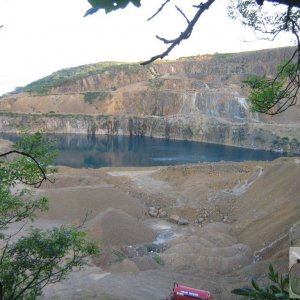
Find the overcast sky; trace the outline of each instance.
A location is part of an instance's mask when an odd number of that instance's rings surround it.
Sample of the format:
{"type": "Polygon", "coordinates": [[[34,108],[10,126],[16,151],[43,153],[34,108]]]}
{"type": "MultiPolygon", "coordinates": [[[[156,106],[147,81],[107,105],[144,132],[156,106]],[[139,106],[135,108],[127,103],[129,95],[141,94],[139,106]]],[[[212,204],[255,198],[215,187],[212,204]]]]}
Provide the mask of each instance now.
{"type": "MultiPolygon", "coordinates": [[[[0,24],[5,25],[0,31],[0,94],[11,91],[17,86],[23,86],[60,69],[91,63],[103,61],[139,61],[146,60],[164,50],[166,46],[155,39],[156,34],[168,38],[173,38],[185,28],[186,24],[185,19],[173,8],[176,2],[188,16],[192,16],[194,11],[190,4],[194,1],[172,0],[165,10],[150,22],[146,21],[156,10],[164,0],[143,0],[141,9],[131,6],[125,10],[121,10],[107,15],[103,12],[99,12],[91,16],[82,17],[90,6],[87,0],[0,0],[0,24]]],[[[184,42],[174,50],[168,58],[174,58],[202,54],[246,51],[292,45],[291,37],[287,35],[279,37],[275,42],[259,41],[251,31],[243,27],[236,21],[228,19],[225,4],[229,0],[217,0],[209,10],[205,13],[196,27],[190,39],[184,42]]]]}

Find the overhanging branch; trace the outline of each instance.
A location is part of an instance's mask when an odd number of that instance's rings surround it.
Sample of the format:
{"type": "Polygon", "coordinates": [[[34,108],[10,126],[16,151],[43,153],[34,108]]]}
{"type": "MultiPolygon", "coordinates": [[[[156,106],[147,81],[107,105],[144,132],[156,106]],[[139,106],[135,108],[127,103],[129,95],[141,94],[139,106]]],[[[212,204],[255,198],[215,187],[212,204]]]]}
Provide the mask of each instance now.
{"type": "Polygon", "coordinates": [[[0,157],[6,157],[12,154],[16,154],[24,156],[29,158],[35,163],[41,174],[41,180],[32,183],[26,182],[23,181],[22,178],[17,178],[24,183],[29,185],[33,185],[37,187],[40,187],[42,183],[42,182],[47,180],[53,183],[47,176],[45,171],[35,157],[30,154],[29,153],[16,150],[13,150],[0,154],[0,157]]]}
{"type": "Polygon", "coordinates": [[[200,3],[200,4],[195,7],[197,7],[197,11],[192,20],[187,22],[189,23],[188,24],[185,30],[176,38],[172,40],[168,40],[157,36],[157,38],[167,44],[171,44],[164,52],[155,56],[154,56],[150,59],[141,63],[141,65],[146,65],[158,59],[162,59],[168,55],[172,50],[175,46],[179,45],[182,41],[188,39],[190,36],[193,30],[195,25],[203,13],[205,11],[209,9],[211,5],[216,1],[214,0],[208,0],[208,1],[204,3],[200,3]]]}

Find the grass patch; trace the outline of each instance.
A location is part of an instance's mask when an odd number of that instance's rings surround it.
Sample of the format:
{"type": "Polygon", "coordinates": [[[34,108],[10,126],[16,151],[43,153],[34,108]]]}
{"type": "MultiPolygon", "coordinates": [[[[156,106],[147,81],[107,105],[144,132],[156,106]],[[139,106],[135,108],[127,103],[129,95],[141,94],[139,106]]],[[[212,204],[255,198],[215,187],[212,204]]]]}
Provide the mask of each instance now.
{"type": "Polygon", "coordinates": [[[91,104],[95,102],[96,101],[103,101],[107,99],[111,99],[112,98],[112,94],[108,92],[104,91],[99,91],[101,92],[88,92],[84,93],[84,102],[87,103],[91,104]]]}
{"type": "Polygon", "coordinates": [[[159,255],[155,255],[157,256],[153,256],[153,258],[156,262],[156,263],[160,265],[164,265],[164,263],[162,259],[159,255]]]}

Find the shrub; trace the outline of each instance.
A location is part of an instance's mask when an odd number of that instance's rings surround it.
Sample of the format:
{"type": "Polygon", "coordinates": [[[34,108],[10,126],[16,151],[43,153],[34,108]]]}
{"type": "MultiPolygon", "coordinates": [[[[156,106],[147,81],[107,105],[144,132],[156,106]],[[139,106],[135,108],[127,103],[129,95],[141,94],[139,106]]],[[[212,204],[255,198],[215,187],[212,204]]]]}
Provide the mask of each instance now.
{"type": "Polygon", "coordinates": [[[84,101],[87,103],[91,104],[95,102],[96,101],[102,101],[107,99],[111,99],[112,97],[112,96],[109,92],[103,91],[99,91],[101,92],[88,92],[84,93],[84,101]]]}

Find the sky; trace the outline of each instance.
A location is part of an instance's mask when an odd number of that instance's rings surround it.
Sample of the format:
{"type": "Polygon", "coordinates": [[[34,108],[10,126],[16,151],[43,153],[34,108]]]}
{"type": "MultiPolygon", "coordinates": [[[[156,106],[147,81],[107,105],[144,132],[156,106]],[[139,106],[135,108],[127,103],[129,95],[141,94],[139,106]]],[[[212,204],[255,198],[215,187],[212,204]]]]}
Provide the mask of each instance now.
{"type": "MultiPolygon", "coordinates": [[[[134,62],[147,60],[151,57],[164,51],[167,46],[155,38],[156,34],[169,39],[177,37],[179,33],[185,29],[186,22],[173,5],[177,4],[189,18],[195,11],[191,4],[196,4],[201,1],[172,0],[159,15],[151,21],[146,21],[160,6],[165,0],[142,0],[142,8],[137,8],[132,5],[125,9],[108,14],[100,12],[90,16],[83,17],[90,6],[87,0],[0,0],[0,25],[4,26],[0,31],[0,95],[13,90],[18,86],[22,86],[46,76],[60,69],[104,61],[119,61],[134,62]]],[[[237,20],[232,20],[227,17],[226,6],[227,0],[217,0],[208,11],[204,13],[194,30],[191,37],[175,48],[167,59],[204,54],[222,53],[246,51],[287,46],[293,45],[289,35],[282,35],[272,42],[258,40],[252,31],[244,27],[237,20]]]]}

